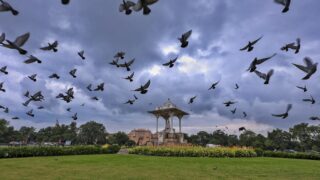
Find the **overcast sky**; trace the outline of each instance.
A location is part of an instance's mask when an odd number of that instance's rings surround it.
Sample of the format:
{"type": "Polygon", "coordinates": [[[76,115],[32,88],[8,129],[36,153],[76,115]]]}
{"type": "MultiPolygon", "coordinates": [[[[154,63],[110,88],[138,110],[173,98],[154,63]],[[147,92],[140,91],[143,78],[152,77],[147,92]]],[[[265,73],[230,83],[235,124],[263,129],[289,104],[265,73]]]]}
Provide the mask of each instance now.
{"type": "MultiPolygon", "coordinates": [[[[155,131],[155,118],[147,112],[164,103],[169,97],[179,108],[191,114],[183,119],[182,130],[188,133],[193,133],[203,130],[210,132],[228,125],[230,134],[242,126],[261,134],[275,128],[287,129],[295,124],[303,122],[314,123],[307,119],[311,116],[320,116],[319,103],[312,105],[301,100],[311,95],[320,102],[320,76],[317,72],[309,81],[301,81],[304,74],[290,63],[302,63],[305,56],[311,57],[315,62],[319,61],[320,38],[320,26],[318,22],[320,1],[316,0],[292,1],[289,13],[281,14],[282,8],[271,0],[260,1],[254,0],[196,0],[162,0],[149,7],[153,10],[147,17],[140,12],[135,12],[129,16],[119,12],[118,8],[122,0],[72,0],[69,6],[62,6],[60,0],[10,0],[11,5],[21,12],[17,17],[5,12],[0,12],[0,33],[5,32],[7,39],[13,40],[22,33],[31,32],[30,40],[23,46],[31,54],[42,60],[42,64],[33,64],[27,65],[22,62],[28,58],[21,55],[16,51],[0,47],[0,66],[8,66],[9,75],[0,74],[0,80],[7,92],[0,92],[0,104],[10,108],[9,114],[1,112],[0,117],[5,118],[15,127],[32,126],[39,128],[55,124],[57,118],[60,123],[70,123],[72,114],[77,112],[79,125],[92,120],[105,124],[108,132],[124,131],[128,132],[135,128],[145,128],[155,131]],[[275,58],[258,67],[263,73],[273,68],[275,72],[268,86],[264,85],[262,80],[254,74],[245,72],[254,57],[264,58],[274,53],[278,53],[275,58]],[[136,58],[131,70],[135,72],[134,82],[130,83],[122,78],[132,74],[124,69],[109,65],[117,51],[126,51],[125,61],[136,58]],[[26,100],[23,94],[28,90],[33,93],[41,89],[46,98],[43,103],[31,103],[27,108],[21,104],[26,100]],[[140,99],[132,106],[123,103],[133,98],[133,90],[151,79],[151,84],[148,93],[144,95],[136,94],[140,99]],[[302,41],[301,53],[279,51],[284,44],[293,42],[299,37],[302,41]],[[65,92],[70,87],[75,88],[75,98],[70,104],[55,98],[57,94],[65,92]],[[181,50],[177,37],[190,29],[194,30],[188,47],[181,50]],[[250,53],[238,51],[249,41],[263,35],[263,38],[250,53]],[[272,113],[283,113],[288,103],[292,103],[293,107],[288,119],[278,119],[271,116],[272,113]],[[59,42],[58,53],[46,52],[38,49],[55,40],[59,42]],[[85,87],[91,83],[95,85],[105,82],[105,92],[89,92],[85,87]],[[179,55],[176,65],[170,69],[161,65],[179,55]],[[229,100],[239,101],[236,105],[230,108],[224,107],[223,102],[229,100]],[[68,73],[72,68],[78,68],[77,78],[73,79],[68,73]],[[215,91],[208,91],[211,83],[221,80],[215,91]],[[38,82],[33,82],[26,76],[38,73],[38,82]],[[85,49],[86,61],[81,60],[77,52],[85,49]],[[58,80],[54,80],[47,77],[55,72],[62,77],[58,80]],[[24,113],[34,108],[35,118],[29,117],[24,113]],[[307,85],[309,91],[305,93],[295,87],[307,85]],[[192,105],[188,105],[188,99],[196,95],[197,97],[192,105]],[[236,107],[238,112],[234,115],[229,111],[236,107]],[[94,96],[100,97],[99,101],[90,100],[94,96]],[[45,106],[44,110],[36,110],[39,105],[45,106]],[[242,118],[243,111],[247,112],[248,118],[242,118]],[[11,120],[12,116],[18,116],[21,120],[11,120]],[[241,87],[235,91],[235,83],[241,87]],[[72,113],[65,111],[70,106],[72,113]],[[84,102],[84,107],[80,106],[84,102]]],[[[160,127],[164,127],[164,122],[160,121],[160,127]]],[[[178,121],[174,122],[177,130],[178,121]]]]}

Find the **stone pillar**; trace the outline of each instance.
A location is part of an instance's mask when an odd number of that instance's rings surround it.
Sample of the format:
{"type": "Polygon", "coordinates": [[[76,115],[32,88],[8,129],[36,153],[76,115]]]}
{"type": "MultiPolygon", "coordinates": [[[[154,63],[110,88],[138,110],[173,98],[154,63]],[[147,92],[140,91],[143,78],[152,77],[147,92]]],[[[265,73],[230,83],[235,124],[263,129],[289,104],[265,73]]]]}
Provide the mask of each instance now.
{"type": "Polygon", "coordinates": [[[179,117],[178,116],[179,120],[179,133],[181,133],[181,119],[183,118],[179,117]]]}
{"type": "Polygon", "coordinates": [[[159,117],[157,115],[156,120],[156,132],[158,135],[158,123],[159,117]]]}

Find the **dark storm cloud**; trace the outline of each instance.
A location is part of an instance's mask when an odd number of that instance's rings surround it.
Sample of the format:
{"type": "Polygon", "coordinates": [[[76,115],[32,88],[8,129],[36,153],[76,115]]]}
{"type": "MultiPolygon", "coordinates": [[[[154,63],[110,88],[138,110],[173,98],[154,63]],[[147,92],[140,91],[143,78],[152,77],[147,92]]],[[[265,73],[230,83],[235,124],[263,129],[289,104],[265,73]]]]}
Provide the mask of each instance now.
{"type": "MultiPolygon", "coordinates": [[[[223,0],[218,1],[200,0],[196,2],[191,0],[161,0],[151,7],[152,12],[148,17],[136,12],[129,16],[118,12],[119,0],[105,1],[101,0],[81,1],[73,1],[67,6],[62,6],[58,0],[45,1],[39,0],[24,1],[20,0],[13,0],[12,4],[22,13],[15,17],[8,13],[0,13],[0,32],[5,32],[8,38],[12,39],[26,32],[30,32],[31,36],[25,47],[29,52],[43,60],[42,64],[26,65],[22,63],[27,58],[12,50],[0,48],[0,66],[8,65],[10,75],[0,77],[8,89],[6,95],[0,94],[0,100],[12,109],[11,114],[21,116],[22,121],[12,122],[15,126],[28,125],[39,127],[54,123],[57,118],[63,123],[69,123],[74,112],[78,112],[80,124],[93,119],[104,123],[109,131],[128,130],[139,127],[154,129],[155,121],[148,111],[160,105],[169,98],[180,107],[191,114],[183,123],[187,132],[194,132],[201,129],[210,131],[214,130],[215,125],[227,125],[235,128],[242,123],[259,132],[264,132],[274,127],[287,128],[296,123],[306,121],[310,115],[318,115],[319,104],[312,106],[301,101],[311,93],[316,99],[320,97],[319,75],[317,74],[307,82],[301,81],[303,74],[290,63],[302,63],[303,57],[309,56],[318,62],[320,56],[318,52],[320,27],[317,22],[319,2],[314,0],[306,1],[293,1],[291,10],[285,14],[281,14],[281,8],[270,1],[247,0],[243,1],[223,0]],[[272,68],[276,71],[267,87],[255,74],[250,74],[245,71],[254,57],[266,57],[276,52],[277,56],[259,68],[263,73],[272,68]],[[135,58],[136,60],[131,69],[135,72],[134,82],[130,83],[122,78],[128,76],[130,72],[109,65],[116,51],[126,51],[125,61],[135,58]],[[27,90],[33,93],[41,89],[46,97],[45,103],[32,103],[27,109],[20,104],[25,100],[23,93],[27,90]],[[301,53],[297,55],[280,51],[280,47],[289,42],[294,42],[298,36],[302,39],[301,53]],[[284,122],[274,118],[269,114],[283,111],[287,103],[293,103],[294,107],[289,119],[284,122]],[[54,97],[59,93],[65,92],[70,86],[75,88],[75,100],[68,104],[54,97]],[[180,49],[177,37],[191,29],[193,30],[188,49],[180,49]],[[239,49],[249,41],[257,38],[262,35],[264,36],[252,53],[239,52],[239,49]],[[56,40],[59,41],[58,53],[44,52],[38,48],[56,40]],[[143,84],[151,78],[150,90],[145,96],[131,91],[143,84]],[[90,92],[85,88],[90,82],[94,86],[105,81],[105,92],[90,92]],[[235,99],[238,111],[236,115],[232,115],[229,108],[225,108],[222,102],[235,99]],[[46,110],[35,110],[36,117],[31,119],[25,115],[26,111],[40,105],[46,106],[46,110]],[[160,65],[179,55],[175,68],[169,69],[160,65]],[[305,83],[311,91],[305,94],[294,87],[305,83]],[[133,97],[135,93],[139,99],[133,106],[122,104],[133,97]],[[26,77],[34,73],[38,73],[38,82],[32,82],[26,77]],[[220,80],[217,90],[212,91],[207,90],[213,82],[220,80]],[[53,80],[46,78],[54,72],[61,76],[61,80],[53,80]],[[76,53],[81,50],[85,50],[86,61],[82,61],[76,53]],[[72,68],[77,68],[77,78],[73,79],[68,73],[72,68]],[[189,98],[198,95],[192,106],[187,104],[189,98]],[[241,119],[243,111],[247,111],[249,120],[241,119]],[[100,98],[98,102],[91,100],[94,95],[100,98]],[[72,113],[65,112],[67,107],[72,107],[72,113]],[[239,84],[240,90],[234,90],[235,83],[239,84]],[[79,105],[85,103],[84,107],[79,105]]],[[[4,114],[5,119],[12,116],[4,114]]]]}

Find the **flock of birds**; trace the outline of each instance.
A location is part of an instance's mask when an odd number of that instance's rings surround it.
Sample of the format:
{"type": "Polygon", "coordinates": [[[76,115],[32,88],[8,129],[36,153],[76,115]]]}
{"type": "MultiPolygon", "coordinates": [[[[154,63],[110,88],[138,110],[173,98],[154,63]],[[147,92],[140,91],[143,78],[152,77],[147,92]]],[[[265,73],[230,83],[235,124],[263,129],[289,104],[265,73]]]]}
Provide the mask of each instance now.
{"type": "MultiPolygon", "coordinates": [[[[158,0],[138,0],[135,4],[135,2],[123,0],[119,7],[119,12],[123,12],[127,15],[130,15],[133,11],[138,12],[142,10],[143,14],[147,15],[151,13],[150,5],[152,5],[158,2],[158,0]]],[[[262,72],[258,70],[261,65],[270,60],[278,54],[274,53],[268,57],[260,58],[254,58],[250,64],[247,70],[249,73],[253,73],[263,80],[264,85],[268,85],[274,73],[274,69],[271,69],[267,72],[262,72]]],[[[22,48],[28,40],[31,33],[26,33],[17,37],[14,41],[7,39],[5,33],[2,33],[0,37],[0,45],[5,48],[16,50],[20,55],[27,55],[28,51],[22,48]]],[[[318,63],[314,63],[310,57],[304,57],[304,65],[296,64],[292,64],[306,74],[301,80],[308,80],[316,73],[318,63]]],[[[124,68],[127,72],[131,71],[131,67],[135,60],[135,58],[125,62],[125,52],[120,51],[115,54],[113,60],[109,64],[118,68],[124,68]]],[[[32,94],[28,90],[24,95],[27,99],[22,105],[27,107],[32,102],[41,102],[46,100],[41,91],[36,92],[32,94]]],[[[300,53],[301,41],[298,37],[295,42],[289,43],[280,48],[283,51],[292,51],[296,54],[300,53]]],[[[55,97],[69,104],[75,97],[74,94],[74,90],[71,86],[66,92],[60,93],[55,97]]],[[[19,11],[15,9],[7,2],[3,0],[0,0],[0,12],[10,12],[15,16],[19,15],[19,11]]],[[[192,34],[192,29],[180,35],[182,36],[178,38],[181,48],[187,48],[189,44],[189,39],[192,34]]],[[[256,44],[262,40],[264,36],[262,36],[252,41],[249,41],[240,51],[252,52],[254,49],[256,44]]],[[[59,44],[58,41],[48,43],[46,47],[40,47],[41,50],[48,51],[57,52],[59,44]]],[[[151,83],[151,80],[149,80],[133,91],[138,92],[141,94],[146,94],[151,83]]],[[[282,11],[284,13],[289,11],[291,0],[273,0],[284,7],[282,11]]],[[[94,87],[91,83],[85,88],[89,91],[104,91],[104,83],[102,82],[94,87]]],[[[288,104],[285,112],[278,114],[272,114],[272,116],[286,119],[289,115],[289,113],[292,108],[292,104],[288,104]]],[[[28,55],[28,58],[24,62],[25,64],[42,63],[42,60],[33,55],[28,55]]],[[[177,56],[162,65],[169,68],[173,68],[179,57],[177,56]]],[[[237,101],[230,100],[223,103],[228,108],[236,105],[237,101]]],[[[133,105],[138,98],[134,93],[133,98],[124,103],[125,104],[133,105]]],[[[77,70],[76,68],[69,71],[69,75],[74,78],[77,78],[77,70]]],[[[8,76],[7,66],[0,67],[0,73],[8,76]]],[[[220,81],[216,81],[210,86],[208,90],[215,90],[219,84],[220,81]]],[[[47,78],[59,80],[60,79],[60,75],[53,73],[47,78]]],[[[316,100],[311,96],[307,99],[303,99],[303,101],[315,104],[316,100]]],[[[84,50],[82,50],[77,53],[82,60],[86,59],[84,50]]],[[[27,77],[32,81],[37,82],[37,74],[33,74],[27,77]]],[[[123,79],[133,82],[134,72],[123,79]]],[[[27,116],[34,117],[33,109],[26,111],[27,116]]],[[[6,92],[4,81],[0,85],[0,91],[6,92]]],[[[197,96],[193,96],[189,100],[188,104],[192,104],[196,100],[197,96]]],[[[4,113],[9,113],[9,108],[4,106],[0,105],[0,109],[4,109],[4,113]]],[[[296,86],[305,92],[309,91],[306,86],[296,86]]],[[[62,4],[66,5],[70,3],[70,0],[61,0],[62,4]]],[[[320,117],[312,116],[309,120],[320,120],[320,117]]],[[[74,120],[78,119],[77,113],[74,113],[71,118],[74,120]]],[[[233,115],[237,112],[236,106],[234,109],[230,110],[233,115]]],[[[90,99],[98,101],[99,97],[95,96],[90,99]]],[[[235,84],[235,91],[241,87],[237,84],[235,84]]],[[[242,112],[244,118],[246,118],[248,113],[242,112]]],[[[240,127],[239,131],[245,130],[245,127],[240,127]]],[[[39,106],[38,109],[44,109],[44,106],[39,106]]],[[[67,108],[66,111],[71,112],[71,108],[67,108]]],[[[15,116],[11,119],[19,119],[19,117],[15,116]]]]}

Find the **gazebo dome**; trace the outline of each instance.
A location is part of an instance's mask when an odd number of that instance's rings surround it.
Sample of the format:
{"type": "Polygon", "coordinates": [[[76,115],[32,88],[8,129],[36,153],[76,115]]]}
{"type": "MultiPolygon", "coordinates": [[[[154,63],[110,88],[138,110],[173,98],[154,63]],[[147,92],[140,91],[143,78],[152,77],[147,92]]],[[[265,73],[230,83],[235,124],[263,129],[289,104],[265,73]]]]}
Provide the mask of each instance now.
{"type": "Polygon", "coordinates": [[[167,102],[165,102],[161,107],[160,105],[159,109],[167,109],[172,108],[176,108],[178,107],[169,100],[171,99],[168,99],[167,102]]]}

